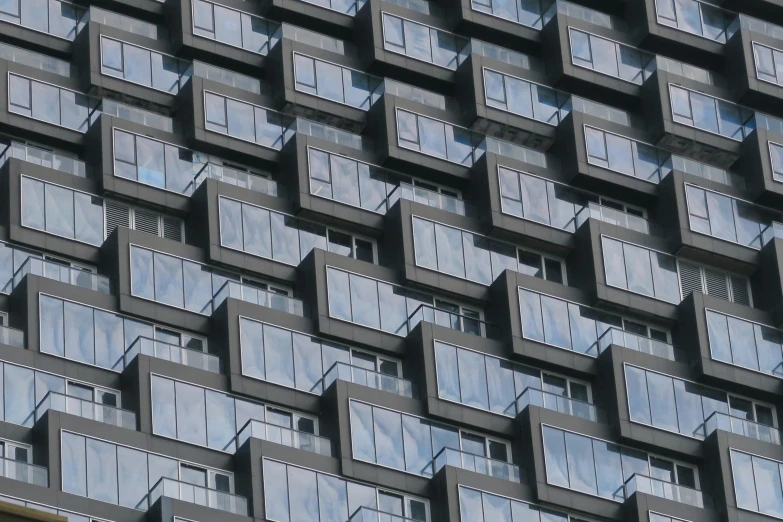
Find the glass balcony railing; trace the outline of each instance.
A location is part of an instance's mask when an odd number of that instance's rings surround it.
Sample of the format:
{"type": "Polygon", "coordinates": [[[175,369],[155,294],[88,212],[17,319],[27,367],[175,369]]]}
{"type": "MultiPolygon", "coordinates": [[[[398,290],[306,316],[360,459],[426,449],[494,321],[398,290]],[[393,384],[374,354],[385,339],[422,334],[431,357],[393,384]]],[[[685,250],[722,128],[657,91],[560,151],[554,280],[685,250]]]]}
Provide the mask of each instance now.
{"type": "Polygon", "coordinates": [[[348,522],[419,522],[413,519],[403,516],[380,511],[372,508],[364,507],[360,507],[349,518],[348,522]]]}
{"type": "Polygon", "coordinates": [[[106,294],[111,294],[111,285],[108,277],[75,268],[39,258],[29,257],[17,270],[13,276],[12,283],[13,288],[20,284],[24,277],[29,274],[55,280],[83,288],[106,294]]]}
{"type": "Polygon", "coordinates": [[[664,232],[660,226],[642,217],[631,214],[615,209],[591,202],[586,206],[581,208],[577,213],[575,217],[577,228],[589,218],[592,218],[645,234],[660,237],[664,237],[664,232]]]}
{"type": "Polygon", "coordinates": [[[607,423],[608,416],[604,410],[590,403],[566,397],[531,387],[527,387],[516,399],[516,403],[517,413],[522,412],[528,405],[532,405],[578,417],[595,422],[607,423]]]}
{"type": "Polygon", "coordinates": [[[134,412],[108,405],[102,404],[55,392],[49,391],[35,408],[36,420],[40,419],[47,410],[52,410],[62,412],[128,429],[136,430],[136,416],[134,412]]]}
{"type": "Polygon", "coordinates": [[[85,163],[77,159],[55,153],[29,145],[16,142],[11,142],[0,155],[0,166],[4,164],[9,158],[14,158],[34,164],[53,169],[79,177],[88,177],[89,171],[85,163]]]}
{"type": "Polygon", "coordinates": [[[166,29],[160,26],[134,18],[92,6],[89,10],[89,20],[104,25],[149,38],[159,40],[168,40],[169,36],[166,29]]]}
{"type": "Polygon", "coordinates": [[[330,440],[313,434],[295,430],[251,419],[239,431],[237,437],[237,447],[241,447],[244,442],[251,438],[268,441],[330,457],[332,454],[332,449],[330,440]]]}
{"type": "Polygon", "coordinates": [[[721,430],[777,445],[781,445],[781,439],[780,430],[771,426],[766,425],[724,413],[715,411],[705,420],[705,435],[708,436],[717,429],[721,430]]]}
{"type": "Polygon", "coordinates": [[[599,349],[601,353],[612,344],[625,347],[634,350],[670,360],[683,362],[687,361],[687,356],[684,351],[676,348],[671,344],[646,337],[622,330],[614,327],[609,327],[599,338],[599,349]]]}
{"type": "Polygon", "coordinates": [[[25,347],[24,332],[20,330],[4,326],[0,326],[0,344],[3,344],[24,349],[25,347]]]}
{"type": "MultiPolygon", "coordinates": [[[[66,77],[76,76],[77,67],[64,60],[57,59],[43,54],[31,51],[4,43],[0,43],[0,58],[12,62],[18,63],[66,77]]],[[[0,10],[0,19],[2,19],[2,13],[0,10]]]]}
{"type": "Polygon", "coordinates": [[[145,355],[173,362],[216,373],[220,373],[220,359],[215,355],[172,344],[139,335],[128,348],[124,355],[124,367],[127,367],[134,358],[138,355],[145,355]]]}
{"type": "Polygon", "coordinates": [[[262,83],[260,79],[249,76],[227,69],[219,67],[200,61],[194,60],[192,63],[192,75],[221,83],[233,87],[257,94],[269,94],[269,88],[266,83],[262,83]]]}
{"type": "Polygon", "coordinates": [[[277,197],[285,197],[283,187],[274,181],[252,173],[213,163],[206,163],[195,175],[192,185],[193,191],[200,186],[203,181],[208,178],[215,179],[236,186],[277,197]]]}
{"type": "Polygon", "coordinates": [[[311,390],[311,392],[320,393],[325,390],[336,380],[341,380],[354,383],[406,397],[414,398],[418,398],[418,391],[416,386],[412,382],[395,376],[384,374],[342,362],[335,362],[325,373],[323,377],[311,390]]]}
{"type": "Polygon", "coordinates": [[[477,455],[454,449],[448,447],[444,447],[434,456],[433,461],[434,473],[437,473],[443,466],[448,465],[489,476],[519,483],[521,482],[521,474],[518,466],[504,461],[492,459],[483,456],[477,455]]]}
{"type": "Polygon", "coordinates": [[[470,334],[488,338],[498,338],[501,333],[500,328],[496,325],[482,320],[477,317],[461,314],[440,309],[430,305],[422,304],[415,309],[408,317],[407,321],[408,325],[408,331],[410,331],[422,321],[430,322],[438,325],[443,326],[470,334]]]}
{"type": "Polygon", "coordinates": [[[48,487],[48,470],[44,467],[0,457],[0,476],[43,487],[48,487]]]}
{"type": "Polygon", "coordinates": [[[477,215],[472,205],[458,198],[420,187],[401,182],[388,196],[388,200],[391,202],[396,200],[396,192],[401,198],[420,203],[436,208],[464,216],[473,217],[477,215]]]}
{"type": "Polygon", "coordinates": [[[307,309],[303,301],[284,295],[272,293],[256,287],[232,281],[226,281],[215,294],[212,302],[213,306],[212,310],[217,309],[223,302],[227,298],[233,298],[303,317],[308,317],[307,309]]]}
{"type": "Polygon", "coordinates": [[[149,501],[151,506],[159,497],[167,497],[220,510],[242,516],[247,516],[248,510],[247,498],[225,492],[163,477],[151,489],[149,493],[149,501]]]}
{"type": "Polygon", "coordinates": [[[683,503],[704,509],[706,503],[708,507],[712,504],[707,496],[698,490],[636,473],[625,482],[623,487],[626,499],[630,498],[634,493],[639,492],[683,503]]]}

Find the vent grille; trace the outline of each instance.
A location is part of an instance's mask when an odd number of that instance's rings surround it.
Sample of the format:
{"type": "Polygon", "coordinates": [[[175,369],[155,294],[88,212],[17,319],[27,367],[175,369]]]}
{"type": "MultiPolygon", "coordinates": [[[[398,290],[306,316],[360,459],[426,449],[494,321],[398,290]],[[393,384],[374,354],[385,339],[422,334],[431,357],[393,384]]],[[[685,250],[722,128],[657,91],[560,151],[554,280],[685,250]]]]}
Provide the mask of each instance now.
{"type": "Polygon", "coordinates": [[[119,226],[130,228],[131,215],[129,207],[107,200],[106,199],[105,204],[106,238],[119,226]]]}
{"type": "Polygon", "coordinates": [[[179,242],[182,242],[182,223],[180,219],[163,216],[162,218],[163,226],[163,237],[169,239],[179,242]]]}
{"type": "Polygon", "coordinates": [[[739,276],[730,276],[731,289],[733,301],[736,303],[751,306],[749,287],[747,279],[739,276]]]}
{"type": "Polygon", "coordinates": [[[725,273],[720,272],[710,269],[705,268],[704,271],[707,290],[706,294],[726,300],[730,300],[727,276],[725,273]]]}
{"type": "Polygon", "coordinates": [[[138,209],[134,209],[134,229],[140,231],[154,235],[159,235],[159,216],[158,214],[138,209]]]}
{"type": "Polygon", "coordinates": [[[680,261],[678,262],[680,275],[681,293],[682,300],[684,299],[694,291],[702,291],[701,267],[680,261]]]}
{"type": "Polygon", "coordinates": [[[106,238],[119,226],[129,228],[184,243],[182,220],[173,217],[165,216],[151,211],[130,207],[113,201],[105,200],[106,238]]]}

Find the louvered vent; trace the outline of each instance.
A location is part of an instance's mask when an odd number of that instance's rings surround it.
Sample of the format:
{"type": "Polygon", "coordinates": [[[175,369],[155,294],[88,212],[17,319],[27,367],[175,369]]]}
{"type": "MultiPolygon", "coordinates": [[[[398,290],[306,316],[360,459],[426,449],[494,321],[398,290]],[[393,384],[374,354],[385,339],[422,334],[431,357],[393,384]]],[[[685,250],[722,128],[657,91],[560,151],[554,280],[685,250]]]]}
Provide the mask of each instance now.
{"type": "Polygon", "coordinates": [[[751,306],[749,287],[747,279],[739,276],[730,276],[730,280],[732,293],[732,300],[736,303],[751,306]]]}
{"type": "Polygon", "coordinates": [[[727,278],[725,273],[706,268],[704,268],[705,277],[707,289],[707,294],[711,296],[727,300],[729,300],[729,292],[727,278]]]}
{"type": "Polygon", "coordinates": [[[678,263],[679,269],[682,299],[684,299],[694,291],[702,291],[701,270],[699,266],[680,261],[678,263]]]}
{"type": "Polygon", "coordinates": [[[170,217],[162,216],[163,226],[163,237],[169,239],[176,241],[181,242],[183,241],[182,234],[182,223],[179,219],[170,217]]]}
{"type": "Polygon", "coordinates": [[[107,200],[106,199],[105,204],[106,238],[119,226],[130,228],[130,208],[126,206],[107,200]]]}
{"type": "Polygon", "coordinates": [[[154,235],[159,235],[159,218],[158,214],[138,209],[134,209],[134,229],[140,231],[154,235]]]}

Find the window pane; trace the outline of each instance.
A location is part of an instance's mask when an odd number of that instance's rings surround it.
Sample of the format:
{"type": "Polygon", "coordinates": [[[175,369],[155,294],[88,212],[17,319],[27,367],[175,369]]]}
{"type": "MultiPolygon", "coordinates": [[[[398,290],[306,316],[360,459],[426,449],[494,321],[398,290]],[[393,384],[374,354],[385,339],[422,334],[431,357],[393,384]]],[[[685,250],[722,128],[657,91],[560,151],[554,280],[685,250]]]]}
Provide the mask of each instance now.
{"type": "Polygon", "coordinates": [[[207,441],[206,434],[206,422],[205,413],[206,409],[204,389],[178,381],[175,382],[176,406],[177,438],[183,441],[205,446],[207,441]]]}

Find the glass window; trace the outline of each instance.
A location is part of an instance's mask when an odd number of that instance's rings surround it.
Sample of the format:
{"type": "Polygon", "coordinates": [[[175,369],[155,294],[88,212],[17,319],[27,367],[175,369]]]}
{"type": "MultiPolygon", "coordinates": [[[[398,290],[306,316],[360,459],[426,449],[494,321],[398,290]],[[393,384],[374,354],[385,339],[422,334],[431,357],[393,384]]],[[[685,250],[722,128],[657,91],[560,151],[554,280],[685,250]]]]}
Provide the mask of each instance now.
{"type": "Polygon", "coordinates": [[[783,491],[781,484],[780,474],[783,463],[770,459],[748,454],[734,449],[730,449],[732,471],[734,486],[738,507],[778,518],[783,516],[783,491]]]}
{"type": "Polygon", "coordinates": [[[93,118],[100,100],[94,100],[82,94],[35,80],[25,78],[9,73],[9,111],[49,123],[62,126],[82,133],[86,131],[93,118]]]}
{"type": "Polygon", "coordinates": [[[745,138],[745,122],[752,117],[752,113],[746,109],[703,94],[670,84],[669,88],[673,118],[675,122],[698,128],[705,131],[719,134],[734,140],[741,141],[745,138]]]}
{"type": "Polygon", "coordinates": [[[605,273],[607,284],[652,297],[674,303],[680,303],[679,282],[675,257],[627,243],[608,238],[602,236],[602,244],[605,273]]]}
{"type": "Polygon", "coordinates": [[[457,67],[459,58],[457,52],[468,43],[454,35],[422,24],[402,19],[384,12],[383,16],[384,40],[384,47],[390,51],[407,55],[407,56],[453,70],[457,67]]]}
{"type": "Polygon", "coordinates": [[[767,227],[773,220],[772,216],[765,214],[759,207],[718,193],[690,185],[686,185],[686,192],[689,215],[689,221],[691,230],[757,249],[761,248],[761,231],[767,227]]]}
{"type": "MultiPolygon", "coordinates": [[[[205,91],[205,125],[208,130],[225,134],[238,139],[253,142],[264,147],[280,150],[290,134],[284,126],[280,115],[262,107],[255,106],[251,104],[205,91]]],[[[286,126],[292,122],[286,122],[286,126]]]]}
{"type": "Polygon", "coordinates": [[[716,7],[694,0],[656,0],[656,8],[658,23],[676,28],[680,30],[723,43],[728,39],[727,30],[732,21],[728,13],[716,7]]]}
{"type": "Polygon", "coordinates": [[[193,31],[196,35],[237,47],[262,55],[266,55],[279,39],[278,25],[265,19],[227,7],[202,0],[196,0],[193,5],[194,14],[193,21],[193,31]]]}
{"type": "Polygon", "coordinates": [[[575,65],[586,68],[633,83],[641,85],[645,78],[642,63],[650,61],[653,57],[634,48],[611,41],[593,34],[589,34],[569,27],[571,46],[572,61],[575,65]]]}

